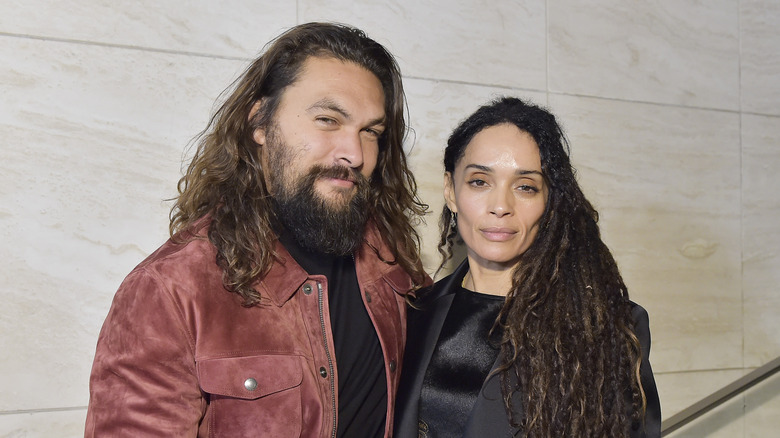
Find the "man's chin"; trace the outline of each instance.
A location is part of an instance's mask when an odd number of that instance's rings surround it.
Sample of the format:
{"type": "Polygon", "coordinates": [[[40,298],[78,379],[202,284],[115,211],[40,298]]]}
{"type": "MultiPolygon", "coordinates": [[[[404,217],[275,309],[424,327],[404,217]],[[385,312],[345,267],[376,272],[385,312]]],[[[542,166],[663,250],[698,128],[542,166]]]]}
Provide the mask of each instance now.
{"type": "Polygon", "coordinates": [[[277,200],[278,216],[281,222],[303,247],[320,252],[337,255],[347,255],[354,251],[362,241],[362,232],[369,214],[368,203],[357,186],[350,189],[334,188],[318,181],[313,184],[303,186],[306,190],[299,190],[290,196],[283,196],[277,200]]]}

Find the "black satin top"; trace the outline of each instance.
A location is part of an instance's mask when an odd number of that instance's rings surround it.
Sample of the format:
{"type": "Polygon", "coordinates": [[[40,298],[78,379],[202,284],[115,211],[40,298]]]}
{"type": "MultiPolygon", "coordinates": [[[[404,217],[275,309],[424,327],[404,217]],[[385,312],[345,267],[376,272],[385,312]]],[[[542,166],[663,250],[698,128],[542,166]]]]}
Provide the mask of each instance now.
{"type": "Polygon", "coordinates": [[[483,384],[498,355],[498,337],[496,333],[488,340],[489,333],[504,302],[505,297],[476,293],[460,287],[456,292],[423,380],[419,410],[419,436],[427,438],[461,436],[483,384]]]}

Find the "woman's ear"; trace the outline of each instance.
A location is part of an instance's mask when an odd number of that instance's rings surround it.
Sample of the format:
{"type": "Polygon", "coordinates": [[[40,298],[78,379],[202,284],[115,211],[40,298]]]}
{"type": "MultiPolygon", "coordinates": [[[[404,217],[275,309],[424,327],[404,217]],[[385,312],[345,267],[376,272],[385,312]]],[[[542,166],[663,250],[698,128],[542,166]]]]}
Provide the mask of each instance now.
{"type": "MultiPolygon", "coordinates": [[[[266,143],[266,133],[265,128],[258,127],[254,130],[252,135],[254,140],[257,144],[261,146],[266,143]]],[[[253,104],[248,116],[248,120],[252,120],[255,119],[260,111],[263,102],[261,98],[253,104]]]]}
{"type": "Polygon", "coordinates": [[[445,201],[447,206],[452,212],[457,214],[457,208],[455,200],[454,185],[453,178],[451,172],[445,172],[444,177],[444,193],[445,201]]]}

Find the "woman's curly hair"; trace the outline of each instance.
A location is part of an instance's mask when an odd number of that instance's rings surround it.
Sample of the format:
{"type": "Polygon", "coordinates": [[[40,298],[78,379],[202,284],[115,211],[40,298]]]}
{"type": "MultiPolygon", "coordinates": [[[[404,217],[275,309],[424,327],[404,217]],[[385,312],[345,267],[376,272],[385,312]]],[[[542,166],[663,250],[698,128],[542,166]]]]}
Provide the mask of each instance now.
{"type": "MultiPolygon", "coordinates": [[[[452,173],[472,138],[486,128],[501,124],[510,124],[531,135],[538,145],[543,175],[550,192],[540,221],[538,235],[532,244],[521,256],[513,272],[512,285],[494,327],[501,332],[500,366],[498,370],[506,409],[511,424],[522,428],[526,437],[626,437],[633,424],[640,421],[645,407],[644,394],[639,377],[640,347],[634,332],[628,293],[613,256],[600,237],[597,212],[585,197],[578,184],[568,154],[568,142],[554,116],[546,110],[516,98],[503,97],[480,108],[457,127],[449,138],[444,160],[445,171],[452,173]]],[[[453,228],[452,213],[445,205],[440,221],[442,231],[439,248],[445,263],[452,258],[453,246],[458,241],[457,224],[453,228]]]]}

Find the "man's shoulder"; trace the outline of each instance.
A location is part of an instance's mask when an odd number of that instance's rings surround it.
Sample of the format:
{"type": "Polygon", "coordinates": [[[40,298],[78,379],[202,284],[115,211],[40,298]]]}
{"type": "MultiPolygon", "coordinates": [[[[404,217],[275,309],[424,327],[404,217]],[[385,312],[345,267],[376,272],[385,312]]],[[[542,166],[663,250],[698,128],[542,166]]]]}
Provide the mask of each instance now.
{"type": "Polygon", "coordinates": [[[209,223],[208,218],[202,218],[191,225],[175,233],[171,237],[136,266],[135,270],[153,268],[170,263],[196,264],[200,262],[207,253],[215,253],[215,249],[207,237],[209,223]]]}
{"type": "Polygon", "coordinates": [[[212,283],[221,284],[221,271],[216,261],[216,249],[203,232],[199,233],[191,227],[181,233],[176,234],[170,238],[135,267],[126,277],[125,282],[146,278],[153,283],[170,291],[179,290],[196,290],[206,286],[212,287],[212,283]]]}
{"type": "Polygon", "coordinates": [[[207,239],[198,237],[186,240],[179,240],[175,238],[171,238],[159,247],[138,265],[134,270],[158,270],[170,265],[174,264],[182,268],[192,267],[195,268],[201,268],[209,262],[215,263],[216,252],[212,243],[207,239]]]}

